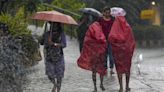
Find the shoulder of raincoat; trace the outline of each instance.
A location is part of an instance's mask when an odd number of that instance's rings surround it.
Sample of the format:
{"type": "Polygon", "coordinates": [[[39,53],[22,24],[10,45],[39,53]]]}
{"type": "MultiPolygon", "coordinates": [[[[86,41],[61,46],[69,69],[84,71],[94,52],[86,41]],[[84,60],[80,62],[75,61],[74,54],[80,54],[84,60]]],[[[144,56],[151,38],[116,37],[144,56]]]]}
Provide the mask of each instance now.
{"type": "Polygon", "coordinates": [[[133,52],[135,45],[135,41],[134,36],[132,30],[132,29],[126,20],[127,19],[123,16],[118,16],[120,17],[116,17],[111,29],[108,39],[108,40],[113,46],[114,47],[119,47],[117,48],[122,47],[120,48],[125,49],[126,47],[126,51],[128,51],[133,52]]]}

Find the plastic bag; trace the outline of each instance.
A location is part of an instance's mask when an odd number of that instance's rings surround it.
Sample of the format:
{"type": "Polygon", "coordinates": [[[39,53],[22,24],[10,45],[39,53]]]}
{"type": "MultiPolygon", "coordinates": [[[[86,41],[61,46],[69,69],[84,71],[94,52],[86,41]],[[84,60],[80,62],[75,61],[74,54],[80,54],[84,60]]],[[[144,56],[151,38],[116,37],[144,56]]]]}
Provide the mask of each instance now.
{"type": "Polygon", "coordinates": [[[125,16],[126,15],[126,11],[122,8],[118,7],[112,7],[111,10],[111,15],[114,17],[121,16],[125,16]]]}

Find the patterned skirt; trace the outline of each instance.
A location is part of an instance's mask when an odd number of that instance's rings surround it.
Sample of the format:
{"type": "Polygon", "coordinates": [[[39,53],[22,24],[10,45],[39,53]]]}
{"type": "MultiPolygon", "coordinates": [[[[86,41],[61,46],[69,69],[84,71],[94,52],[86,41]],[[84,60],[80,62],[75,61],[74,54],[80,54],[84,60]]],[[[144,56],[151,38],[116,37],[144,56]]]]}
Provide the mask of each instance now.
{"type": "Polygon", "coordinates": [[[64,56],[60,59],[62,60],[55,63],[54,63],[50,61],[45,60],[47,61],[45,61],[46,75],[51,78],[63,78],[64,76],[65,67],[64,56]]]}

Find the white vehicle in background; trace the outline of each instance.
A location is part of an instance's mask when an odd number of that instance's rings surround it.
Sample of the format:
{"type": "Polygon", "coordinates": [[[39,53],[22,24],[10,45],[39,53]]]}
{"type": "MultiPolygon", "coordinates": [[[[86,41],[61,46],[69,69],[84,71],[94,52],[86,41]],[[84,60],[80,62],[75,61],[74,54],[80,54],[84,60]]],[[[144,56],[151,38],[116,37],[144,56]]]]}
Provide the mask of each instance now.
{"type": "Polygon", "coordinates": [[[49,22],[45,22],[42,28],[43,29],[43,33],[50,30],[50,23],[49,22]]]}
{"type": "Polygon", "coordinates": [[[34,25],[29,25],[28,28],[31,32],[32,35],[38,37],[38,36],[42,36],[44,32],[50,30],[50,23],[46,22],[45,21],[42,27],[38,27],[34,25]]]}

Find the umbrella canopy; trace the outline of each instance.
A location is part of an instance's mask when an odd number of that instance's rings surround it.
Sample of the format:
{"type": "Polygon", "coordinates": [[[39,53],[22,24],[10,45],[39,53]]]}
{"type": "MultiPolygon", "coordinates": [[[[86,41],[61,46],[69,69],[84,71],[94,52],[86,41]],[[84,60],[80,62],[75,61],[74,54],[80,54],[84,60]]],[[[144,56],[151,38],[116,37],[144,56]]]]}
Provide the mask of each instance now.
{"type": "Polygon", "coordinates": [[[58,22],[68,24],[72,24],[77,25],[77,23],[71,16],[55,11],[43,11],[35,13],[32,17],[32,19],[41,20],[54,22],[58,22]]]}
{"type": "Polygon", "coordinates": [[[99,11],[93,8],[84,8],[80,10],[81,12],[93,15],[94,16],[101,17],[102,15],[99,11]]]}

